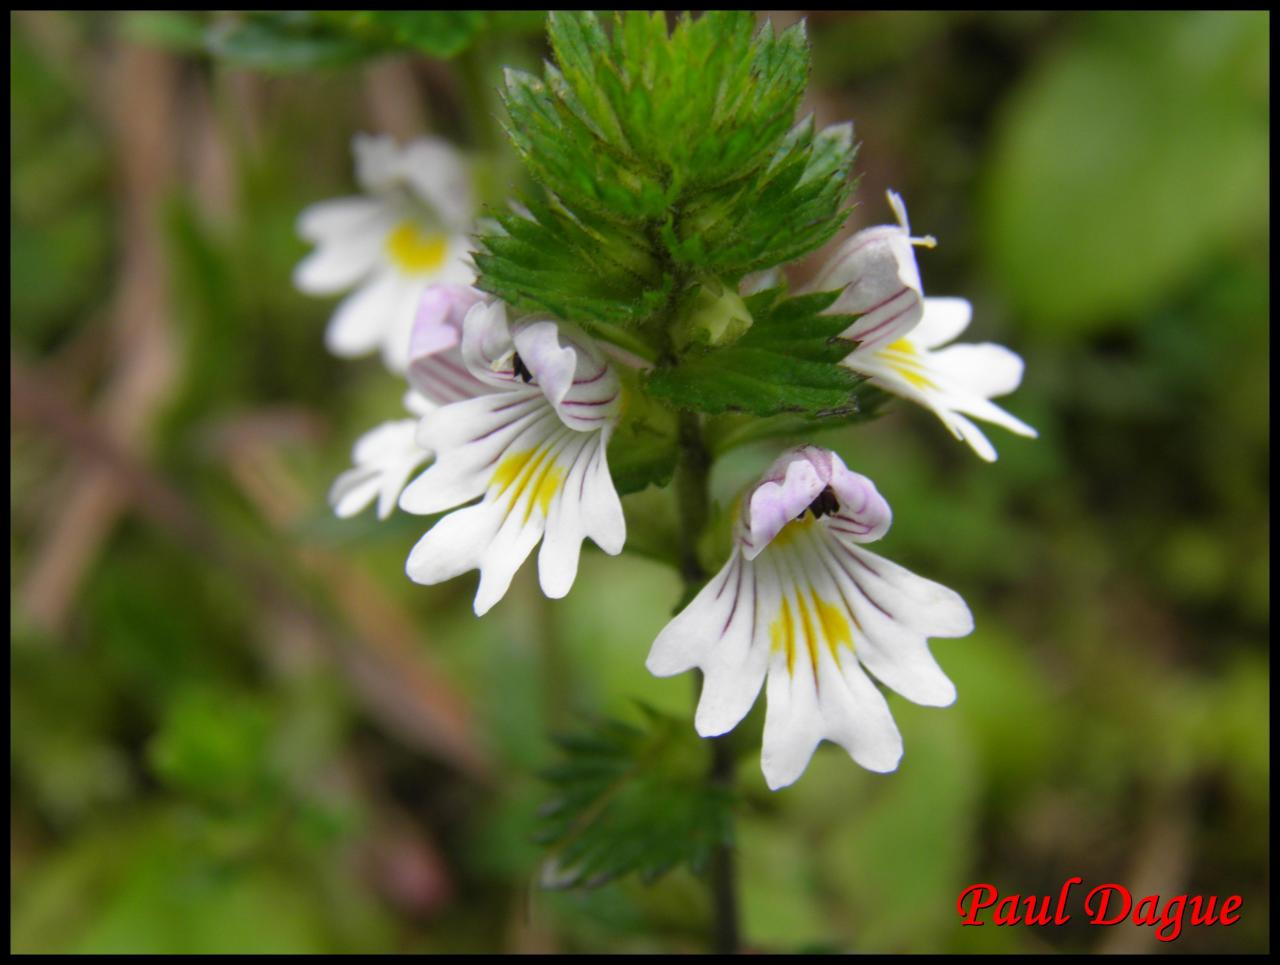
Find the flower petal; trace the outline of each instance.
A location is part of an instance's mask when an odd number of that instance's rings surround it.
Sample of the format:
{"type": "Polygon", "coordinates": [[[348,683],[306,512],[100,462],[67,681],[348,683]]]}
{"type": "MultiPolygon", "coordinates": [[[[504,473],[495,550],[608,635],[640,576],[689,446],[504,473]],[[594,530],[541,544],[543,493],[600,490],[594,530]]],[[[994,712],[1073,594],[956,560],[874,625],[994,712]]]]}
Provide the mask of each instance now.
{"type": "Polygon", "coordinates": [[[843,292],[827,312],[832,313],[855,314],[862,316],[843,335],[857,341],[866,348],[892,342],[916,326],[923,314],[922,286],[912,244],[905,230],[895,226],[879,226],[860,231],[842,246],[833,262],[818,277],[811,287],[821,291],[843,286],[843,292]]]}
{"type": "Polygon", "coordinates": [[[446,224],[456,231],[464,231],[470,226],[474,207],[470,178],[462,156],[450,143],[438,138],[425,137],[416,139],[405,146],[400,157],[400,171],[419,197],[430,205],[446,224]]]}
{"type": "Polygon", "coordinates": [[[929,366],[946,384],[961,387],[983,398],[1006,395],[1019,387],[1024,371],[1024,363],[1020,356],[1003,346],[991,343],[966,343],[951,346],[929,354],[929,366]]]}
{"type": "Polygon", "coordinates": [[[381,343],[381,355],[384,363],[391,372],[406,373],[410,359],[410,344],[416,311],[426,284],[422,279],[402,275],[394,301],[389,303],[384,322],[384,332],[381,343]]]}
{"type": "Polygon", "coordinates": [[[548,598],[561,598],[567,594],[576,577],[582,540],[588,536],[607,553],[614,556],[621,551],[625,538],[625,518],[606,463],[607,434],[602,433],[581,434],[582,440],[572,439],[559,456],[562,466],[568,465],[563,482],[551,502],[538,562],[541,587],[548,598]]]}
{"type": "Polygon", "coordinates": [[[578,354],[573,347],[562,345],[557,324],[549,319],[521,323],[517,328],[512,339],[515,351],[519,354],[533,379],[553,406],[559,408],[573,383],[578,364],[578,354]]]}
{"type": "Polygon", "coordinates": [[[416,419],[406,419],[381,424],[360,437],[353,449],[354,468],[342,473],[331,487],[329,498],[337,516],[344,518],[356,515],[377,497],[379,518],[385,519],[391,512],[409,477],[431,454],[416,444],[416,419]]]}
{"type": "Polygon", "coordinates": [[[882,538],[891,526],[892,514],[890,507],[869,478],[849,470],[839,456],[831,453],[832,469],[829,484],[837,497],[839,505],[838,511],[827,518],[824,523],[831,530],[840,532],[845,539],[861,542],[871,542],[882,538]]]}
{"type": "Polygon", "coordinates": [[[294,269],[293,282],[296,288],[307,294],[324,296],[342,291],[357,283],[376,268],[381,259],[383,238],[392,218],[376,201],[373,210],[356,220],[339,233],[318,239],[316,250],[304,258],[294,269]]]}
{"type": "Polygon", "coordinates": [[[296,223],[296,231],[301,238],[314,244],[338,241],[363,232],[373,224],[380,224],[387,216],[387,208],[381,199],[359,196],[349,196],[311,204],[301,212],[296,223]]]}
{"type": "Polygon", "coordinates": [[[754,559],[782,529],[801,516],[828,484],[829,474],[805,456],[803,450],[794,450],[781,458],[769,472],[767,478],[754,488],[747,499],[746,530],[743,545],[747,559],[754,559]]]}
{"type": "Polygon", "coordinates": [[[452,285],[432,285],[427,288],[419,303],[410,340],[410,360],[407,372],[408,380],[422,395],[435,402],[443,404],[476,396],[487,390],[487,386],[468,371],[462,358],[461,347],[463,320],[470,309],[483,299],[481,293],[470,286],[452,285]]]}
{"type": "Polygon", "coordinates": [[[967,299],[956,297],[926,297],[924,301],[922,320],[910,333],[911,341],[920,348],[932,349],[952,341],[967,329],[972,319],[972,305],[967,299]]]}
{"type": "Polygon", "coordinates": [[[514,448],[533,449],[558,427],[554,415],[535,389],[522,393],[502,393],[484,396],[441,407],[423,417],[418,426],[417,439],[419,446],[437,453],[436,461],[406,488],[400,499],[400,507],[411,513],[425,515],[441,512],[480,496],[488,487],[504,453],[514,448]]]}
{"type": "Polygon", "coordinates": [[[333,354],[344,357],[355,357],[369,353],[381,344],[387,332],[389,318],[393,318],[405,296],[404,281],[395,273],[384,269],[340,302],[330,320],[325,333],[326,346],[333,354]]]}
{"type": "Polygon", "coordinates": [[[363,189],[371,193],[382,193],[392,188],[401,176],[400,159],[400,150],[394,138],[389,135],[372,135],[357,133],[353,139],[352,146],[355,162],[357,181],[363,189]]]}
{"type": "Polygon", "coordinates": [[[501,507],[491,502],[483,502],[447,514],[421,537],[411,552],[406,563],[406,573],[414,582],[431,585],[451,579],[479,566],[484,552],[496,535],[504,520],[501,507]]]}
{"type": "Polygon", "coordinates": [[[769,601],[759,601],[755,565],[736,553],[722,570],[657,636],[645,665],[655,676],[671,676],[699,666],[703,671],[704,681],[694,725],[701,736],[716,736],[734,728],[749,711],[763,683],[769,656],[767,624],[761,617],[761,607],[769,608],[769,601]]]}
{"type": "Polygon", "coordinates": [[[481,617],[505,595],[516,572],[528,557],[543,535],[545,520],[538,512],[526,514],[518,501],[506,511],[502,525],[486,547],[479,564],[481,579],[474,602],[474,612],[481,617]]]}

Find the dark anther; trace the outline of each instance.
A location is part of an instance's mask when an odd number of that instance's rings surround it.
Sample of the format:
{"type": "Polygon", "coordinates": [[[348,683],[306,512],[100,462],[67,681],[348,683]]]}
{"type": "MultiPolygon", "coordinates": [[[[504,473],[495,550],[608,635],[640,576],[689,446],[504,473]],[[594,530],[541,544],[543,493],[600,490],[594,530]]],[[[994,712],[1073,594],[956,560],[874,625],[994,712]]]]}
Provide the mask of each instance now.
{"type": "Polygon", "coordinates": [[[533,376],[521,358],[518,353],[513,353],[513,366],[514,374],[527,384],[533,381],[533,376]]]}
{"type": "MultiPolygon", "coordinates": [[[[839,503],[831,487],[827,485],[805,510],[811,513],[816,520],[825,515],[835,514],[839,509],[839,503]]],[[[797,519],[803,518],[803,511],[797,519]]]]}

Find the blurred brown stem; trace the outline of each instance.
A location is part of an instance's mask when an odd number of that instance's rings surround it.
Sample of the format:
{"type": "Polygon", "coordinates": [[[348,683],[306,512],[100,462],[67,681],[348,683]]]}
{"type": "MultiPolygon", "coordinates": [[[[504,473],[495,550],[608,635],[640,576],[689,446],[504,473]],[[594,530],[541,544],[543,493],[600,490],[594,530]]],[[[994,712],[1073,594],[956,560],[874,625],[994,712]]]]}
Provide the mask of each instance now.
{"type": "MultiPolygon", "coordinates": [[[[169,55],[124,43],[111,51],[100,85],[111,94],[101,100],[112,142],[121,197],[119,246],[123,260],[113,301],[112,344],[115,371],[93,405],[102,414],[103,429],[122,447],[142,452],[152,416],[168,397],[178,363],[167,312],[166,275],[159,210],[174,175],[175,64],[169,55]]],[[[112,473],[98,465],[68,469],[67,495],[61,499],[18,594],[28,618],[45,630],[57,630],[65,620],[80,582],[128,501],[112,473]]]]}

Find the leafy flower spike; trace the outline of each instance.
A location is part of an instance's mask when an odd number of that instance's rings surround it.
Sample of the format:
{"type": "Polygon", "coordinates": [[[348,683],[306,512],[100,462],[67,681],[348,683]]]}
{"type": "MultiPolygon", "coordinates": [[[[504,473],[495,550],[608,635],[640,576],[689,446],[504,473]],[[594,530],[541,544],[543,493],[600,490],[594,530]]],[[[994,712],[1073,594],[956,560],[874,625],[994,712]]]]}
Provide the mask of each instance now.
{"type": "Polygon", "coordinates": [[[720,572],[658,636],[646,661],[650,672],[665,677],[699,667],[705,677],[694,725],[704,738],[726,733],[748,713],[767,677],[767,706],[761,768],[771,790],[790,785],[802,774],[817,745],[825,738],[842,745],[860,766],[879,772],[895,770],[902,753],[901,738],[886,701],[865,671],[914,703],[944,707],[955,700],[955,688],[928,651],[927,637],[962,637],[973,629],[971,613],[959,595],[864,549],[861,544],[879,539],[890,528],[891,510],[869,479],[851,471],[829,450],[806,445],[784,454],[743,498],[731,557],[720,572]]]}
{"type": "Polygon", "coordinates": [[[509,327],[504,304],[497,302],[472,306],[463,325],[462,356],[469,374],[490,387],[487,395],[442,406],[423,417],[418,428],[418,445],[436,452],[436,461],[401,494],[400,507],[416,514],[435,514],[483,496],[479,503],[451,512],[426,533],[412,550],[406,568],[411,580],[431,585],[476,568],[482,573],[473,609],[480,616],[504,596],[516,571],[540,540],[539,575],[543,591],[552,598],[565,596],[575,579],[582,539],[589,537],[611,556],[622,551],[626,524],[606,460],[606,448],[621,408],[619,380],[609,364],[584,335],[570,334],[549,318],[528,317],[509,327]]]}
{"type": "Polygon", "coordinates": [[[915,257],[914,246],[935,247],[936,241],[932,236],[912,237],[905,204],[897,192],[887,191],[887,197],[899,224],[875,226],[859,231],[842,244],[808,287],[812,291],[844,290],[827,311],[831,314],[856,314],[862,316],[844,335],[865,347],[882,345],[897,339],[920,321],[923,309],[923,292],[919,269],[915,257]]]}
{"type": "Polygon", "coordinates": [[[340,356],[360,356],[380,348],[387,366],[402,373],[408,361],[410,331],[424,286],[433,283],[469,283],[474,276],[468,260],[472,205],[468,175],[460,155],[446,142],[431,138],[418,139],[400,149],[390,137],[356,136],[353,142],[358,182],[366,194],[320,202],[303,211],[296,226],[300,236],[318,247],[295,268],[294,284],[305,293],[324,296],[356,287],[337,307],[324,335],[329,350],[340,356]]]}
{"type": "Polygon", "coordinates": [[[1037,431],[990,401],[992,397],[1008,394],[1019,386],[1024,368],[1022,359],[1006,347],[990,343],[952,345],[941,349],[965,330],[972,318],[972,306],[963,298],[925,298],[923,318],[914,329],[885,346],[859,346],[842,364],[868,377],[872,383],[886,390],[909,399],[933,411],[956,438],[967,442],[980,457],[990,463],[998,457],[993,445],[967,415],[998,425],[1022,436],[1036,438],[1037,431]]]}

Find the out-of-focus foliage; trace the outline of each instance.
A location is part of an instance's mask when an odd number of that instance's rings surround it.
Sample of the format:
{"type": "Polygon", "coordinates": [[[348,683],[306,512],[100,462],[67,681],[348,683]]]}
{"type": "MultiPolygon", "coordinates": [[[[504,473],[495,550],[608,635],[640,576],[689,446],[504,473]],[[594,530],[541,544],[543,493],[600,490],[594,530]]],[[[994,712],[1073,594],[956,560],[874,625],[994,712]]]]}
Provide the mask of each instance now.
{"type": "MultiPolygon", "coordinates": [[[[944,711],[889,698],[908,750],[895,775],[869,775],[826,746],[794,788],[770,795],[758,771],[759,709],[741,727],[736,835],[746,944],[754,950],[1035,952],[1158,948],[1147,929],[958,927],[955,895],[975,880],[1047,895],[1071,875],[1172,893],[1242,894],[1239,925],[1186,931],[1172,950],[1235,953],[1269,948],[1269,457],[1268,16],[1232,14],[813,14],[812,104],[822,122],[856,121],[861,183],[850,229],[884,221],[883,188],[903,191],[915,225],[942,243],[920,257],[927,291],[975,300],[974,340],[998,340],[1025,355],[1028,375],[1008,406],[1042,431],[1038,441],[999,437],[1000,462],[982,465],[925,412],[894,403],[888,418],[818,437],[875,482],[895,510],[885,555],[963,592],[978,622],[972,637],[933,644],[961,696],[944,711]]],[[[61,423],[15,421],[11,435],[11,948],[16,951],[698,951],[706,948],[706,887],[684,867],[647,886],[632,876],[589,891],[539,891],[542,773],[559,760],[550,739],[585,713],[644,724],[636,700],[685,721],[693,704],[688,680],[650,678],[642,660],[680,593],[672,572],[640,556],[587,555],[572,595],[544,602],[529,572],[484,621],[470,614],[471,579],[426,589],[403,579],[403,558],[429,520],[332,520],[322,498],[361,430],[399,410],[399,391],[375,363],[337,363],[320,346],[328,306],[291,292],[288,273],[305,251],[292,226],[304,204],[351,191],[349,140],[388,93],[363,65],[266,77],[232,68],[171,39],[181,177],[168,181],[159,218],[169,325],[182,360],[171,392],[128,457],[211,530],[198,540],[134,493],[104,532],[78,526],[89,561],[61,626],[42,631],[29,618],[28,578],[97,461],[61,423]]],[[[112,301],[126,265],[119,152],[101,101],[107,64],[146,32],[126,15],[37,13],[11,20],[11,356],[90,420],[99,418],[119,339],[112,301]]],[[[476,145],[467,84],[439,62],[408,73],[437,133],[476,145]]],[[[721,508],[776,455],[773,442],[738,445],[736,415],[723,415],[714,493],[721,508]]],[[[500,64],[533,69],[546,54],[535,35],[490,28],[481,37],[492,87],[500,64]]],[[[671,507],[652,489],[626,497],[647,512],[627,548],[661,556],[670,540],[671,507]]],[[[489,195],[492,208],[529,185],[515,182],[489,195]]]]}
{"type": "Polygon", "coordinates": [[[1131,312],[1200,267],[1206,253],[1266,223],[1268,207],[1269,15],[1260,11],[1229,15],[1204,10],[1195,14],[1169,13],[1140,18],[1115,13],[1077,26],[1075,41],[1045,58],[1006,106],[987,178],[987,203],[993,262],[1019,308],[1045,326],[1103,327],[1108,319],[1131,312]],[[1089,241],[1064,247],[1063,236],[1089,241]]]}
{"type": "Polygon", "coordinates": [[[127,24],[131,36],[172,49],[191,51],[202,50],[229,64],[241,67],[282,72],[347,66],[380,55],[410,52],[433,58],[450,59],[469,49],[484,32],[513,33],[541,30],[543,17],[540,11],[265,11],[213,18],[194,12],[152,11],[130,14],[127,24]]]}

